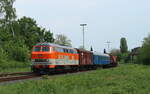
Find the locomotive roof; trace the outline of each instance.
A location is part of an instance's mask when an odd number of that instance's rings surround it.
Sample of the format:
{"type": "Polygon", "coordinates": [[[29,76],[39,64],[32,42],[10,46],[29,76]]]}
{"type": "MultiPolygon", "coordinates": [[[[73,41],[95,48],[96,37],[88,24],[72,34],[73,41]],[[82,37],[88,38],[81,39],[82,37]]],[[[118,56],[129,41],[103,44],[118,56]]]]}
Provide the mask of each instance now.
{"type": "Polygon", "coordinates": [[[94,55],[105,56],[109,57],[108,56],[110,55],[98,52],[93,52],[94,55]]]}
{"type": "Polygon", "coordinates": [[[49,43],[37,43],[36,46],[51,46],[63,48],[69,49],[73,49],[75,48],[65,46],[57,45],[59,44],[49,43]]]}

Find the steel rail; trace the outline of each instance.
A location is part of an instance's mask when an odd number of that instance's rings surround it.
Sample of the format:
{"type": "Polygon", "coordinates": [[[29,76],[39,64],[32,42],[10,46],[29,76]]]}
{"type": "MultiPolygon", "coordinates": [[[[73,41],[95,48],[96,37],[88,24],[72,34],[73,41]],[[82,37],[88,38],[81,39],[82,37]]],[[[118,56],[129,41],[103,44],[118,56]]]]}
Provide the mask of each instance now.
{"type": "Polygon", "coordinates": [[[36,74],[32,74],[28,75],[19,76],[9,77],[4,77],[0,78],[0,84],[1,82],[12,81],[21,80],[33,78],[38,77],[40,77],[40,75],[36,74]]]}
{"type": "Polygon", "coordinates": [[[17,72],[15,73],[8,73],[0,74],[0,77],[8,76],[17,75],[22,75],[33,74],[32,72],[17,72]]]}

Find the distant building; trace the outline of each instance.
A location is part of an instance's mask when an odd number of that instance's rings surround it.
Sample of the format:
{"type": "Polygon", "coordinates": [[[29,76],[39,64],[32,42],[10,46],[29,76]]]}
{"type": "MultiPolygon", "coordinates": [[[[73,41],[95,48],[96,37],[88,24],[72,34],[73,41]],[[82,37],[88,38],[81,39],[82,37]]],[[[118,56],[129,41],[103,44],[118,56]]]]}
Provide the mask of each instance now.
{"type": "Polygon", "coordinates": [[[140,52],[139,52],[141,47],[137,47],[132,49],[130,54],[128,56],[128,60],[134,60],[134,57],[140,54],[140,52]]]}

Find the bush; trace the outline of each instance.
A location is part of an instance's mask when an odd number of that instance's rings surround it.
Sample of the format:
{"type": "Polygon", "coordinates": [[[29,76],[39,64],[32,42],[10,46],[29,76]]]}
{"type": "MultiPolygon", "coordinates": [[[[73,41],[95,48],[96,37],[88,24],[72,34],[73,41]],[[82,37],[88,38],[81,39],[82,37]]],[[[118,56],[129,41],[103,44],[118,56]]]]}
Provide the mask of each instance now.
{"type": "Polygon", "coordinates": [[[24,62],[29,60],[29,51],[25,45],[21,46],[23,47],[16,46],[13,48],[12,49],[12,58],[13,56],[15,60],[19,61],[23,61],[24,62]]]}
{"type": "Polygon", "coordinates": [[[23,61],[24,62],[29,60],[29,51],[25,45],[22,45],[22,47],[18,46],[16,46],[12,48],[10,49],[12,49],[11,52],[11,58],[12,56],[15,60],[19,61],[23,61]]]}
{"type": "Polygon", "coordinates": [[[21,69],[26,67],[30,67],[30,62],[20,62],[11,60],[10,62],[8,59],[7,63],[5,60],[5,62],[1,62],[0,67],[0,72],[4,69],[10,70],[13,69],[17,68],[21,69]]]}
{"type": "Polygon", "coordinates": [[[2,48],[0,48],[0,63],[2,63],[6,62],[8,57],[8,53],[2,48]]]}
{"type": "Polygon", "coordinates": [[[9,56],[9,58],[13,60],[20,61],[24,62],[29,60],[30,54],[30,53],[27,46],[21,41],[14,43],[14,41],[9,41],[7,44],[6,42],[4,47],[7,52],[8,52],[9,56]]]}

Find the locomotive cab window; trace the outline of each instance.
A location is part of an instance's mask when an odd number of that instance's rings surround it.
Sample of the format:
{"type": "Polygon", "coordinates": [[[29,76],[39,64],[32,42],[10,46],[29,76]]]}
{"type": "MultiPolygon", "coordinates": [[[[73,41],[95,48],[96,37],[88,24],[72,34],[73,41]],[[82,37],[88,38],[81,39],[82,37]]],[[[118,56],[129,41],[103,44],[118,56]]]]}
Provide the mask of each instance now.
{"type": "Polygon", "coordinates": [[[62,50],[66,53],[68,53],[68,49],[64,49],[62,50]]]}
{"type": "Polygon", "coordinates": [[[42,47],[42,51],[46,52],[50,51],[50,49],[47,45],[47,47],[42,47]]]}
{"type": "Polygon", "coordinates": [[[37,46],[38,47],[34,47],[34,51],[37,52],[41,50],[41,47],[37,46]]]}
{"type": "Polygon", "coordinates": [[[63,49],[64,48],[61,48],[57,47],[56,50],[56,52],[64,52],[63,49]]]}
{"type": "Polygon", "coordinates": [[[70,48],[70,53],[74,53],[75,52],[71,49],[70,48]]]}

